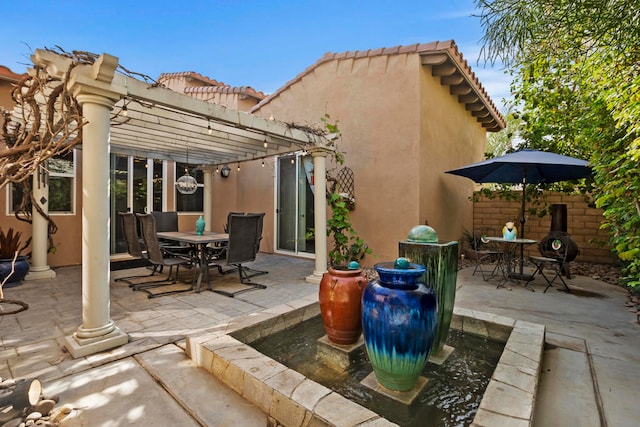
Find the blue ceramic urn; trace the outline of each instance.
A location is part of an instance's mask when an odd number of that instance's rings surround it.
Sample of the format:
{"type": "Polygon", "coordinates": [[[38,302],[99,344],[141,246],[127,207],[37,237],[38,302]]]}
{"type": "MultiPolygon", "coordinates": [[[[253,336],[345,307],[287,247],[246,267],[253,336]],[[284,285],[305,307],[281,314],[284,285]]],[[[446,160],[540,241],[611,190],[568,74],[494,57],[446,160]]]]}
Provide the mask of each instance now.
{"type": "Polygon", "coordinates": [[[399,258],[395,262],[379,263],[374,266],[379,278],[371,280],[367,285],[362,295],[362,323],[365,345],[378,383],[390,390],[399,391],[411,390],[415,386],[426,363],[436,333],[438,305],[435,292],[420,280],[427,270],[423,265],[411,263],[405,258],[399,258]]]}

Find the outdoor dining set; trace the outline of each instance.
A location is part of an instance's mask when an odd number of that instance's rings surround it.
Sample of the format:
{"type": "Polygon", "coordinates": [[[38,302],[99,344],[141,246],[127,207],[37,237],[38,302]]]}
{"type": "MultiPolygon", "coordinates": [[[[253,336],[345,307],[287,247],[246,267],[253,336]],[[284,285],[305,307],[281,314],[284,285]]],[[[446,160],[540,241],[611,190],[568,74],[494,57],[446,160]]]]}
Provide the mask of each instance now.
{"type": "Polygon", "coordinates": [[[539,241],[531,239],[503,236],[497,236],[492,228],[486,227],[474,233],[475,243],[474,248],[476,263],[473,274],[480,273],[485,281],[497,279],[497,288],[505,287],[509,283],[514,283],[534,291],[530,284],[534,279],[536,275],[542,276],[547,284],[544,293],[558,281],[562,284],[561,290],[571,292],[562,275],[568,275],[569,269],[568,265],[572,247],[572,241],[569,234],[563,231],[552,231],[543,239],[539,241]],[[540,255],[528,255],[528,261],[534,266],[533,271],[524,272],[524,247],[536,244],[540,255]]]}
{"type": "Polygon", "coordinates": [[[537,274],[542,275],[547,283],[544,293],[558,278],[566,292],[571,292],[562,275],[569,274],[568,263],[577,253],[577,247],[566,231],[566,226],[561,229],[554,229],[544,238],[539,241],[524,238],[524,229],[526,218],[525,202],[527,185],[536,184],[546,184],[589,177],[593,173],[587,161],[550,152],[526,149],[507,154],[445,172],[471,179],[477,183],[497,183],[519,185],[522,191],[520,215],[520,235],[516,232],[499,235],[491,229],[480,230],[474,237],[477,263],[474,272],[481,271],[485,280],[495,277],[501,278],[498,287],[502,287],[509,281],[521,284],[533,291],[529,284],[537,274]],[[524,246],[538,244],[539,256],[529,256],[529,261],[536,267],[532,274],[523,272],[524,256],[524,246]],[[486,272],[482,265],[488,262],[493,266],[486,272]],[[553,274],[550,278],[545,273],[545,269],[551,269],[553,274]],[[516,260],[520,261],[517,269],[513,268],[516,260]],[[516,256],[519,248],[519,258],[516,256]]]}
{"type": "Polygon", "coordinates": [[[249,268],[244,264],[255,261],[262,237],[264,213],[241,213],[233,212],[228,215],[225,233],[197,230],[179,231],[177,212],[154,212],[147,214],[142,213],[120,212],[123,232],[127,245],[129,255],[145,262],[150,270],[149,274],[121,277],[115,280],[127,283],[133,290],[146,292],[149,298],[188,291],[200,292],[203,280],[206,284],[206,289],[231,297],[238,293],[254,289],[265,289],[264,285],[253,283],[250,278],[268,272],[249,268]],[[212,287],[210,271],[213,267],[222,275],[238,272],[239,282],[245,286],[234,292],[230,292],[212,287]],[[183,280],[179,278],[180,267],[192,269],[193,273],[191,280],[183,280]],[[169,269],[167,275],[162,274],[165,268],[169,269]]]}

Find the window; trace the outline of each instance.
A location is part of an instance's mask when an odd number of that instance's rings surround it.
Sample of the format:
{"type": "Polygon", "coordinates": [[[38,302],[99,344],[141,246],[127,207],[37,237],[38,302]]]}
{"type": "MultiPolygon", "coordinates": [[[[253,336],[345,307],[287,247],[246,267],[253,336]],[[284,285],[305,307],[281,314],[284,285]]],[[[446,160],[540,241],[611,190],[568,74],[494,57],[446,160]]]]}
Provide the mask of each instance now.
{"type": "MultiPolygon", "coordinates": [[[[73,213],[75,204],[75,151],[64,155],[49,159],[48,163],[49,177],[49,213],[73,213]]],[[[23,184],[12,184],[9,192],[9,205],[12,213],[19,209],[23,194],[23,184]]],[[[27,209],[31,209],[30,203],[27,209]]]]}
{"type": "Polygon", "coordinates": [[[193,176],[198,183],[198,189],[194,194],[188,195],[182,194],[175,190],[176,198],[176,210],[179,212],[203,212],[204,176],[203,170],[195,169],[192,165],[188,165],[185,163],[176,163],[176,180],[188,170],[189,174],[193,176]]]}

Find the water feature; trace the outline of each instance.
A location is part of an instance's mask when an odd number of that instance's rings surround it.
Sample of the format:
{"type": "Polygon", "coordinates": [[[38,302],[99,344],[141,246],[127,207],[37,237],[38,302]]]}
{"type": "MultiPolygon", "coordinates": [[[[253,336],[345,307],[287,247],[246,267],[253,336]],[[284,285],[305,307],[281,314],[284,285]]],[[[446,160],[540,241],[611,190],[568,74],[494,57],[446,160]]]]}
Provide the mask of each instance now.
{"type": "Polygon", "coordinates": [[[325,334],[320,316],[316,316],[287,329],[254,341],[250,345],[262,353],[299,372],[307,377],[376,412],[393,422],[403,426],[465,426],[471,424],[488,383],[502,353],[504,345],[483,337],[465,334],[458,330],[451,330],[446,343],[456,349],[444,365],[440,366],[428,362],[422,374],[430,381],[411,406],[406,406],[359,384],[372,370],[364,346],[357,351],[351,364],[345,370],[332,365],[317,355],[317,339],[325,334]]]}
{"type": "MultiPolygon", "coordinates": [[[[387,421],[378,414],[326,387],[253,348],[248,344],[297,325],[320,314],[319,303],[303,299],[217,325],[214,331],[187,337],[185,349],[195,363],[281,424],[286,425],[327,425],[358,426],[365,422],[381,426],[397,425],[387,421]]],[[[545,326],[485,312],[455,307],[450,329],[504,343],[504,349],[483,396],[473,422],[479,425],[532,425],[539,378],[541,373],[545,326]]],[[[330,375],[338,375],[334,369],[330,375]]]]}

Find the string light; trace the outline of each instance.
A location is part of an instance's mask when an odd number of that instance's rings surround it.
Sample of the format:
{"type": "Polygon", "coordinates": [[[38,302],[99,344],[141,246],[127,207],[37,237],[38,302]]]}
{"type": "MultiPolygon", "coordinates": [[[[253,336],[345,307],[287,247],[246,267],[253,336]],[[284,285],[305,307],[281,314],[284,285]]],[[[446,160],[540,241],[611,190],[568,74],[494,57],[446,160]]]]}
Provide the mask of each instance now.
{"type": "Polygon", "coordinates": [[[238,163],[237,166],[237,171],[240,171],[240,163],[238,163]]]}
{"type": "Polygon", "coordinates": [[[265,149],[269,147],[268,146],[266,134],[265,135],[264,141],[263,145],[265,149]]]}
{"type": "Polygon", "coordinates": [[[212,134],[212,130],[209,119],[208,122],[208,134],[210,135],[212,134]]]}
{"type": "Polygon", "coordinates": [[[122,111],[124,117],[128,116],[128,111],[127,104],[126,106],[127,100],[125,96],[123,99],[123,104],[122,111]]]}
{"type": "Polygon", "coordinates": [[[265,163],[263,158],[262,161],[262,167],[265,167],[265,163]]]}
{"type": "Polygon", "coordinates": [[[219,173],[219,165],[216,165],[216,169],[215,172],[218,173],[219,173]]]}

